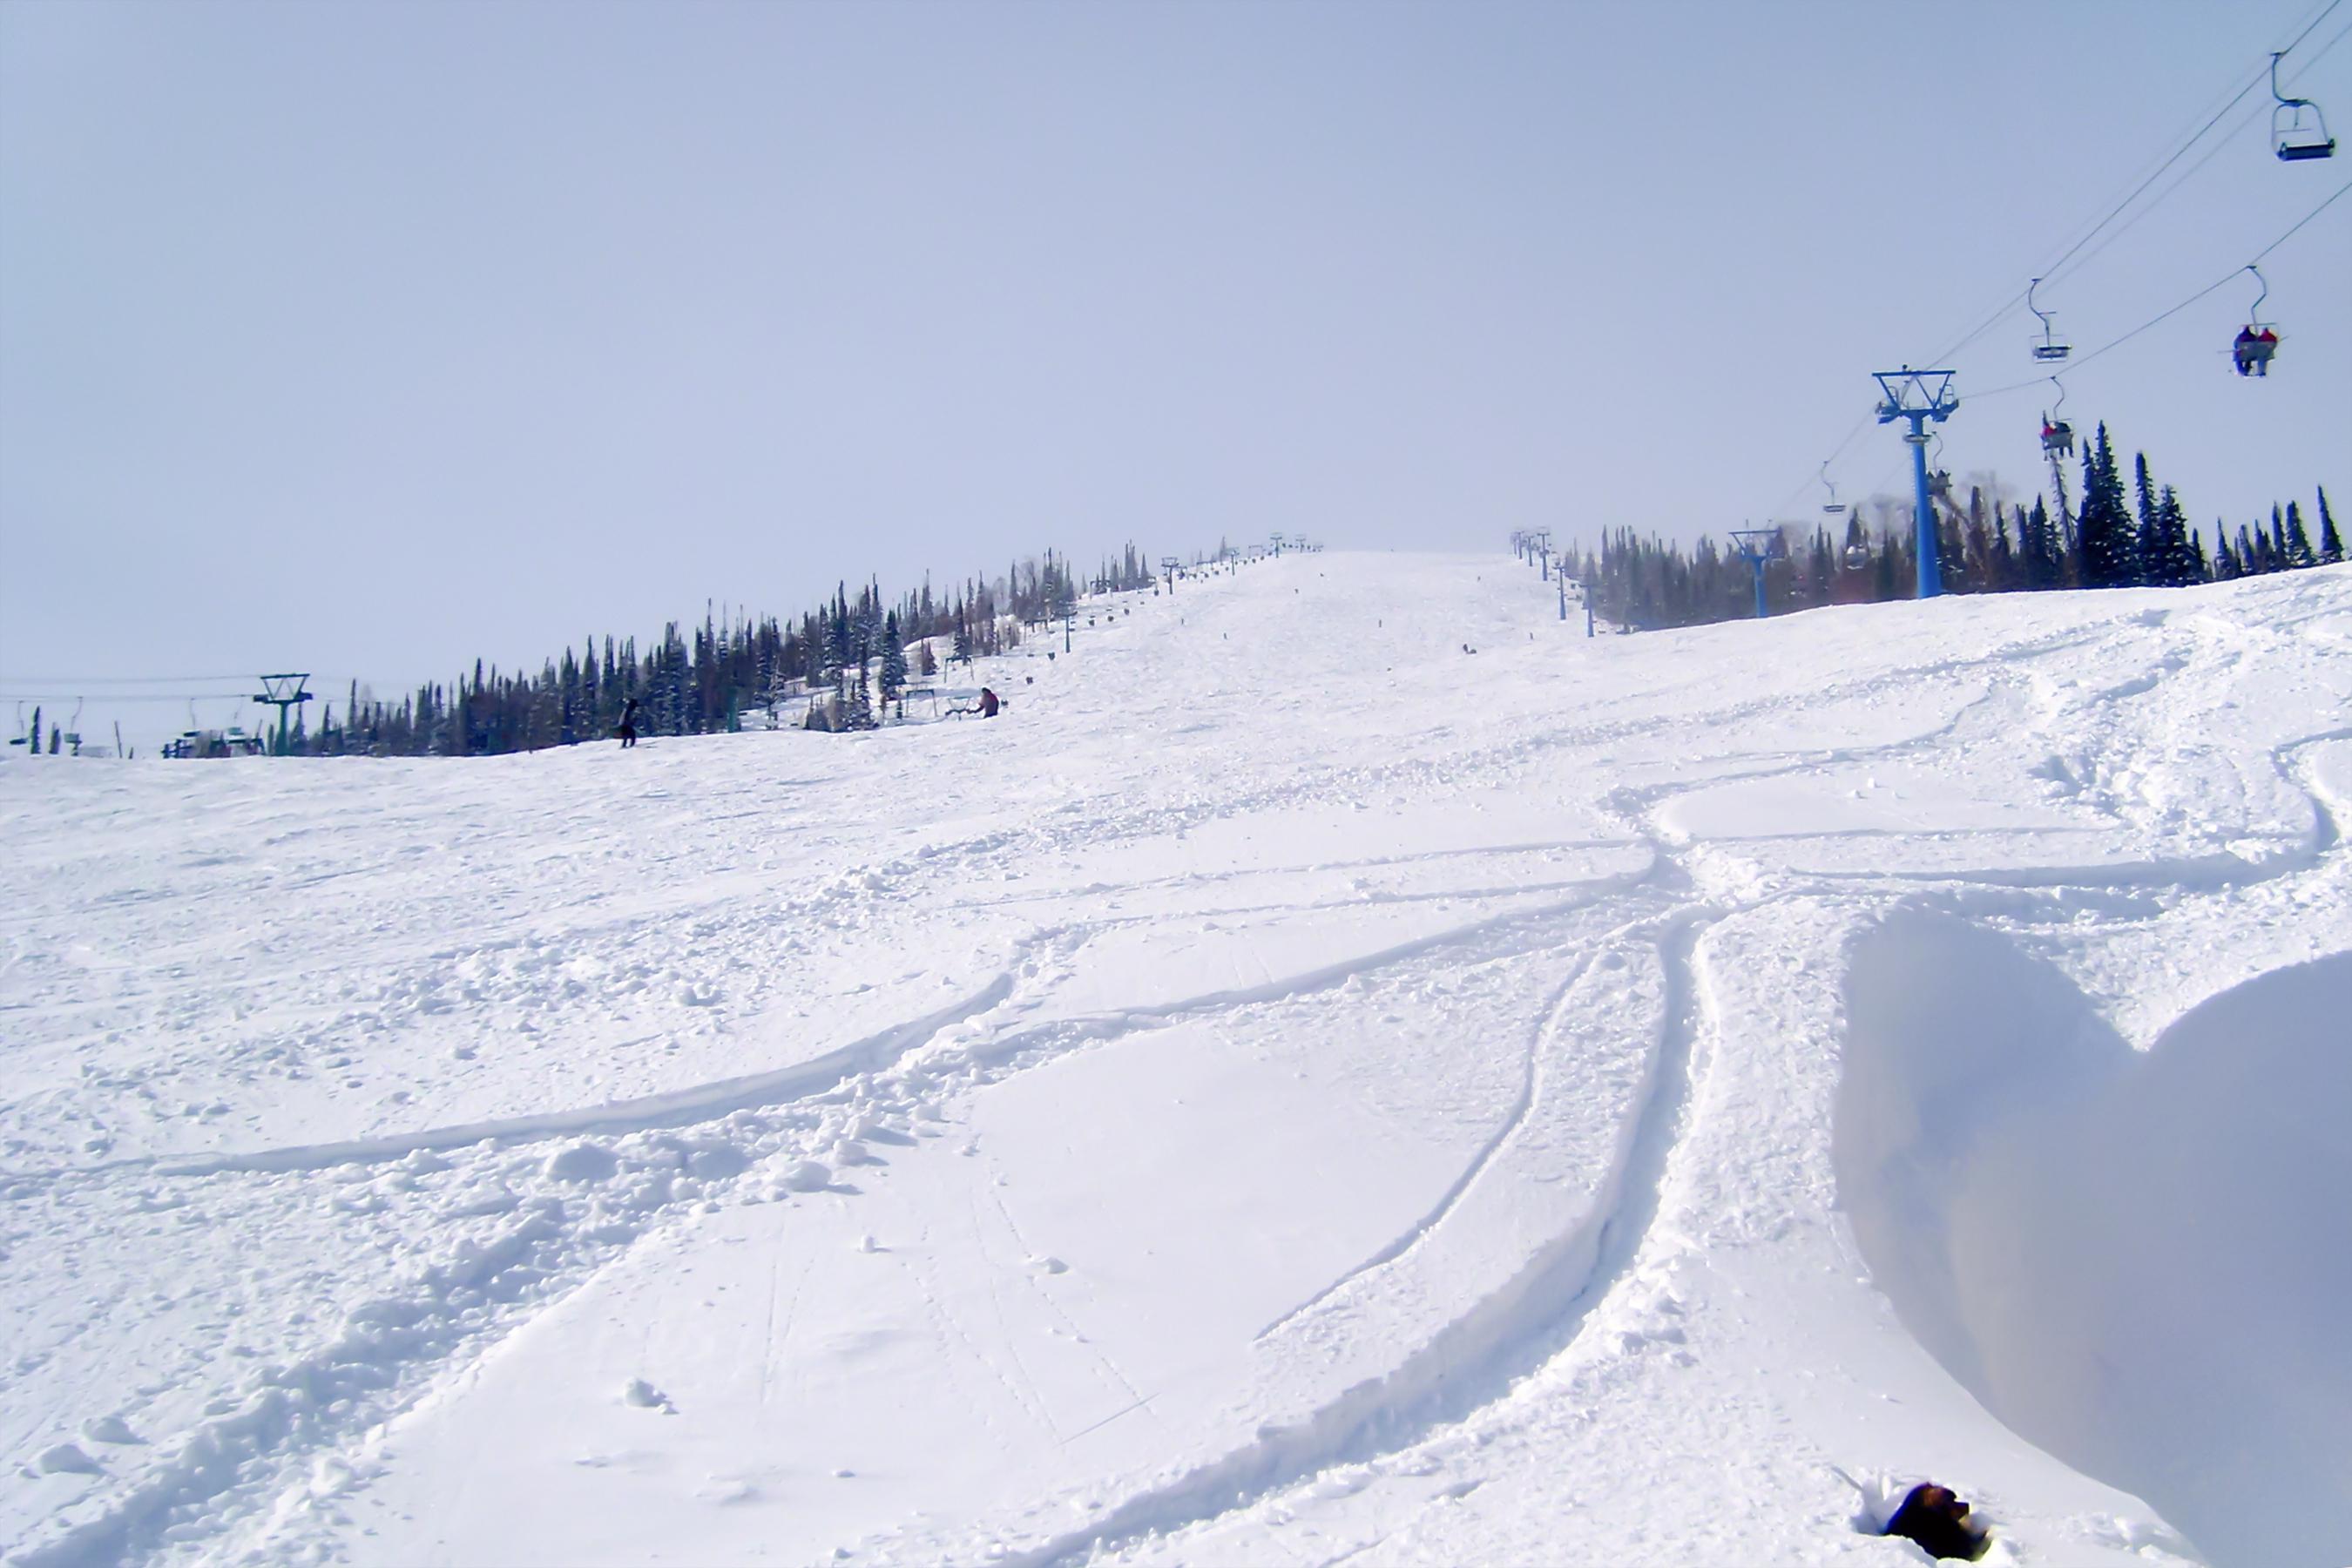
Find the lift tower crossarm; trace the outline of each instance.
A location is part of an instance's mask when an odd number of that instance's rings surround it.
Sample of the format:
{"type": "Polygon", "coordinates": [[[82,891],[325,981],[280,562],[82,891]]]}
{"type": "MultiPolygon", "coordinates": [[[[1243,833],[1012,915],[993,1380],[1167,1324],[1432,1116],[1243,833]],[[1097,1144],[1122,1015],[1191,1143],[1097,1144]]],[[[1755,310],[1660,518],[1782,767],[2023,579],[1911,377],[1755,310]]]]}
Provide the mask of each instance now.
{"type": "Polygon", "coordinates": [[[304,689],[310,676],[308,672],[266,674],[259,677],[264,689],[253,698],[255,703],[276,706],[278,711],[273,754],[282,756],[289,754],[290,747],[289,715],[292,709],[311,700],[313,695],[304,689]]]}

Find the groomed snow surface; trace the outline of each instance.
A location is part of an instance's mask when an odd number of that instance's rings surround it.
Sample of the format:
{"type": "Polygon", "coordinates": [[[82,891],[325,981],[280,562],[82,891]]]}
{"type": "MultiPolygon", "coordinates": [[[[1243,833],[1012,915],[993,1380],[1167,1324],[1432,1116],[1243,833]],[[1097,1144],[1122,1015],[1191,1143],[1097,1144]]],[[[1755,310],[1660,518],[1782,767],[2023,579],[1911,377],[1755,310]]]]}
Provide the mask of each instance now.
{"type": "Polygon", "coordinates": [[[1326,554],[1088,605],[1068,654],[984,663],[1004,716],[838,737],[784,731],[461,762],[47,763],[0,766],[0,1539],[12,1563],[1913,1563],[1918,1549],[1868,1531],[1914,1480],[1951,1485],[1997,1530],[1990,1562],[2339,1565],[2352,1548],[2352,567],[2200,588],[1949,599],[1591,641],[1512,560],[1326,554]]]}

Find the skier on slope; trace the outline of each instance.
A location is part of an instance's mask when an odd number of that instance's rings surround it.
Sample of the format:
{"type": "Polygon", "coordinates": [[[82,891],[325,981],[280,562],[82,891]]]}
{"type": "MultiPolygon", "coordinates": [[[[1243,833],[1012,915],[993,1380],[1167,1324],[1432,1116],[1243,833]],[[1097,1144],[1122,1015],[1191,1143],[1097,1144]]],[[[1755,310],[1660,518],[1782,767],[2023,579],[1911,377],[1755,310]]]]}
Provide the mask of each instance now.
{"type": "Polygon", "coordinates": [[[640,704],[637,699],[632,697],[626,700],[617,731],[622,745],[625,749],[635,746],[637,742],[637,733],[635,722],[635,714],[640,704]]]}

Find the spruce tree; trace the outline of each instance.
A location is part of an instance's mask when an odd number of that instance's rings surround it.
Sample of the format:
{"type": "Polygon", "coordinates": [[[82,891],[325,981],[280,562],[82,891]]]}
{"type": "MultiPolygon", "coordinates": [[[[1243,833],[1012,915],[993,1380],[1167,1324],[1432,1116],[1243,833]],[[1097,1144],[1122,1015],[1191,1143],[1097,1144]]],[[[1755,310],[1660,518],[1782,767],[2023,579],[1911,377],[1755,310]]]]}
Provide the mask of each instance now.
{"type": "Polygon", "coordinates": [[[2150,581],[2167,585],[2182,586],[2203,581],[2205,576],[2194,538],[2186,521],[2184,510],[2171,486],[2162,486],[2156,507],[2158,554],[2147,567],[2150,581]]]}
{"type": "Polygon", "coordinates": [[[2318,559],[2320,564],[2336,564],[2344,561],[2344,547],[2333,520],[2323,486],[2317,492],[2317,503],[2321,524],[2321,535],[2318,559]]]}
{"type": "Polygon", "coordinates": [[[897,613],[894,609],[886,616],[883,626],[880,676],[883,699],[886,704],[898,700],[907,684],[908,666],[901,637],[901,628],[897,613]]]}
{"type": "Polygon", "coordinates": [[[2308,568],[2317,563],[2300,511],[2299,503],[2291,501],[2286,504],[2280,550],[2283,566],[2290,570],[2308,568]]]}
{"type": "Polygon", "coordinates": [[[2138,582],[2137,533],[2126,507],[2119,468],[2106,428],[2102,421],[2094,442],[2084,457],[2083,489],[2084,499],[2078,523],[2083,585],[2090,587],[2125,586],[2138,582]]]}
{"type": "Polygon", "coordinates": [[[2137,524],[2135,546],[2136,583],[2151,585],[2167,584],[2172,581],[2169,552],[2145,454],[2135,454],[2135,492],[2137,524]]]}
{"type": "Polygon", "coordinates": [[[2055,585],[2059,577],[2057,555],[2050,519],[2042,498],[2037,494],[2031,513],[2026,516],[2021,527],[2024,559],[2024,586],[2030,590],[2044,590],[2055,585]]]}

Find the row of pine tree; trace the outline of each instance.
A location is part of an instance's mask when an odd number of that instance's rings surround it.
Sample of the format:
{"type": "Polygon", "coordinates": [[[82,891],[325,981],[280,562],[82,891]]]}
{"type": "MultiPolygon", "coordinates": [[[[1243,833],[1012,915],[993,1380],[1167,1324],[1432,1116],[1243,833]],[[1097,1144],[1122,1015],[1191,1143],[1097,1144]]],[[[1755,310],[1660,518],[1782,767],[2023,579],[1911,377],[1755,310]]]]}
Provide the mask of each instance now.
{"type": "MultiPolygon", "coordinates": [[[[2189,523],[2176,490],[2153,479],[2145,454],[2136,457],[2128,489],[2105,426],[2083,453],[2079,507],[2073,517],[2053,517],[2042,498],[2004,510],[1974,487],[1963,505],[1947,500],[1937,506],[1938,560],[1945,591],[1963,594],[2134,585],[2181,585],[2339,563],[2345,548],[2323,489],[2318,492],[2316,543],[2298,502],[2273,508],[2271,518],[2231,530],[2217,522],[2210,550],[2189,523]]],[[[1630,629],[1696,625],[1754,614],[1753,574],[1746,560],[1703,537],[1693,551],[1622,528],[1602,537],[1598,552],[1576,552],[1570,558],[1597,616],[1630,629]]],[[[1875,530],[1850,513],[1840,540],[1826,527],[1790,544],[1788,557],[1767,563],[1767,602],[1773,613],[1833,603],[1878,602],[1910,596],[1916,575],[1912,507],[1888,507],[1875,530]]]]}
{"type": "Polygon", "coordinates": [[[828,724],[855,729],[878,722],[877,708],[897,700],[913,677],[937,673],[933,642],[945,644],[951,660],[993,656],[1018,647],[1025,628],[1042,626],[1074,606],[1082,590],[1118,592],[1150,585],[1156,579],[1131,543],[1082,581],[1067,558],[1055,552],[1011,564],[1002,577],[973,576],[946,594],[925,583],[888,602],[874,581],[852,595],[841,584],[830,600],[788,623],[771,616],[707,616],[689,637],[672,622],[656,643],[641,651],[635,637],[593,637],[532,672],[503,672],[477,659],[470,673],[386,702],[353,682],[341,707],[327,703],[319,724],[297,731],[295,750],[304,754],[485,755],[571,744],[612,736],[633,699],[641,735],[684,735],[737,730],[755,711],[772,722],[785,719],[784,705],[819,698],[828,724]]]}

